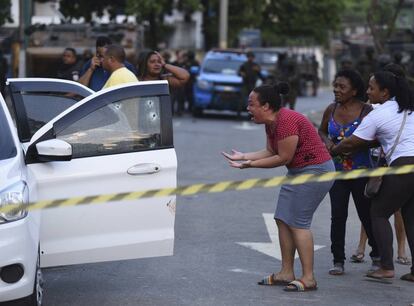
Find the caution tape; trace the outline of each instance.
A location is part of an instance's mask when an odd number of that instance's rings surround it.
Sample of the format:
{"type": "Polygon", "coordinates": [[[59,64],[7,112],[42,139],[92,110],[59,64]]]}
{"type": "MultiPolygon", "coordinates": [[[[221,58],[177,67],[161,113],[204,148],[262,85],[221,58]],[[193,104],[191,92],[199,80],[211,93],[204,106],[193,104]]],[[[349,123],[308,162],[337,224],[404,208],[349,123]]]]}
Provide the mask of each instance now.
{"type": "Polygon", "coordinates": [[[286,184],[293,185],[315,182],[323,182],[341,179],[342,180],[348,180],[365,177],[371,177],[387,175],[397,175],[406,174],[414,172],[414,165],[405,165],[397,167],[381,167],[373,169],[358,169],[350,171],[339,172],[328,172],[324,174],[305,174],[293,176],[281,176],[270,178],[257,178],[239,181],[225,181],[207,184],[195,184],[174,188],[158,189],[134,192],[77,197],[65,199],[51,200],[44,200],[27,204],[13,205],[8,205],[0,208],[0,213],[9,213],[23,209],[34,210],[76,206],[81,205],[91,205],[104,203],[114,201],[130,201],[145,198],[149,198],[162,197],[174,195],[187,196],[204,193],[217,193],[234,190],[238,191],[247,190],[255,188],[262,188],[275,187],[286,184]]]}

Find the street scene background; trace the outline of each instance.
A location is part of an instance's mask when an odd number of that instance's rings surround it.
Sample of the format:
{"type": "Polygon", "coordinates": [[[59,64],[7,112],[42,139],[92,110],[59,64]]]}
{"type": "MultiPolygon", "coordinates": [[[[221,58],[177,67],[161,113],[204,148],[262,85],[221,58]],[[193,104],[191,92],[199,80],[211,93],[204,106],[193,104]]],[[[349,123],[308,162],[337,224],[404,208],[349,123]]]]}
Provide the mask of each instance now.
{"type": "MultiPolygon", "coordinates": [[[[330,249],[330,208],[329,197],[325,198],[315,214],[312,228],[316,245],[321,246],[315,253],[315,273],[319,288],[317,292],[287,293],[280,287],[257,286],[257,281],[280,268],[281,261],[275,258],[238,244],[242,242],[253,242],[270,244],[275,250],[279,241],[272,241],[269,236],[277,230],[273,221],[271,229],[266,227],[264,214],[273,218],[279,188],[266,188],[182,197],[177,198],[174,257],[168,257],[76,266],[46,270],[45,275],[46,286],[45,305],[236,305],[361,305],[376,306],[381,305],[406,306],[414,302],[411,283],[395,279],[391,285],[368,281],[363,277],[371,265],[367,249],[364,263],[350,263],[347,258],[344,276],[330,276],[328,271],[332,264],[330,249]]],[[[285,174],[285,168],[263,170],[255,169],[241,170],[230,168],[220,152],[224,150],[238,149],[244,151],[263,148],[265,141],[263,127],[246,121],[239,122],[232,117],[210,114],[198,120],[187,116],[174,119],[174,140],[178,158],[178,181],[180,186],[198,183],[211,183],[227,180],[242,180],[252,178],[268,178],[285,174]]],[[[299,98],[297,109],[311,115],[316,124],[319,113],[334,99],[330,87],[325,87],[318,97],[299,98]]],[[[351,201],[347,226],[346,253],[348,259],[356,248],[359,237],[360,224],[354,207],[351,201]]],[[[395,265],[397,275],[405,274],[406,266],[395,265]]],[[[300,260],[296,257],[296,272],[300,275],[300,260]]]]}
{"type": "MultiPolygon", "coordinates": [[[[281,81],[289,82],[294,96],[293,103],[287,105],[308,117],[317,129],[326,107],[333,102],[332,83],[336,72],[344,68],[358,69],[367,85],[370,74],[390,63],[401,64],[412,86],[414,79],[414,0],[297,0],[241,1],[209,0],[148,0],[98,1],[72,0],[50,1],[0,0],[0,91],[4,92],[6,78],[29,77],[53,78],[65,75],[68,80],[79,81],[81,68],[97,55],[96,41],[99,36],[109,37],[124,49],[128,61],[137,69],[140,55],[151,50],[159,51],[166,63],[181,67],[191,76],[185,87],[171,90],[174,144],[178,160],[178,186],[255,178],[267,178],[286,175],[286,168],[240,170],[230,167],[220,152],[234,149],[244,152],[261,150],[266,144],[264,127],[251,122],[245,109],[247,98],[242,89],[243,81],[238,70],[232,71],[238,82],[210,80],[201,77],[203,62],[210,51],[219,49],[224,53],[247,60],[246,53],[253,52],[261,67],[259,84],[281,81]],[[226,89],[218,95],[227,98],[231,91],[237,92],[237,102],[231,101],[229,109],[219,110],[201,109],[203,90],[221,87],[226,89]],[[61,62],[66,47],[74,48],[75,60],[69,65],[61,62]]],[[[345,274],[340,276],[328,275],[333,262],[330,246],[331,209],[329,197],[325,197],[314,216],[312,225],[315,247],[314,267],[318,290],[304,293],[288,293],[278,286],[258,286],[257,281],[281,268],[281,258],[277,230],[273,217],[280,187],[245,190],[177,197],[174,256],[51,268],[44,270],[45,288],[44,305],[88,305],[92,306],[139,305],[183,305],[187,306],[234,305],[334,305],[401,306],[414,305],[412,283],[399,280],[400,276],[408,272],[408,266],[395,264],[396,278],[391,282],[380,282],[364,277],[371,265],[368,245],[363,263],[351,263],[349,258],[356,251],[360,233],[360,223],[351,199],[347,224],[345,274]]],[[[301,276],[301,265],[297,257],[295,263],[296,276],[301,276]]],[[[228,70],[220,74],[228,78],[228,70]]]]}

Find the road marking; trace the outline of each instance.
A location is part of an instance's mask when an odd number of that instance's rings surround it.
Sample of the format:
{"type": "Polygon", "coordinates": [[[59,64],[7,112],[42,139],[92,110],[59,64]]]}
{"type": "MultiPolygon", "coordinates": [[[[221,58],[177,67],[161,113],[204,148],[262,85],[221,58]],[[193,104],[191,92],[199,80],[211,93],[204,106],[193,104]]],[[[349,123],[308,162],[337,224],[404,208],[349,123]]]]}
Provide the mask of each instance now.
{"type": "MultiPolygon", "coordinates": [[[[263,213],[264,220],[271,242],[236,242],[240,245],[259,252],[274,258],[281,261],[281,253],[278,236],[278,230],[274,220],[274,214],[263,213]]],[[[326,246],[322,245],[314,245],[314,251],[318,250],[326,246]]],[[[298,258],[298,252],[295,253],[295,258],[298,258]]]]}
{"type": "Polygon", "coordinates": [[[242,273],[256,275],[260,275],[264,274],[263,272],[251,271],[245,269],[235,268],[234,269],[230,269],[229,271],[235,273],[242,273]]]}
{"type": "Polygon", "coordinates": [[[234,126],[235,129],[244,130],[258,130],[262,128],[258,126],[258,125],[250,123],[251,122],[243,121],[242,123],[234,126]]]}

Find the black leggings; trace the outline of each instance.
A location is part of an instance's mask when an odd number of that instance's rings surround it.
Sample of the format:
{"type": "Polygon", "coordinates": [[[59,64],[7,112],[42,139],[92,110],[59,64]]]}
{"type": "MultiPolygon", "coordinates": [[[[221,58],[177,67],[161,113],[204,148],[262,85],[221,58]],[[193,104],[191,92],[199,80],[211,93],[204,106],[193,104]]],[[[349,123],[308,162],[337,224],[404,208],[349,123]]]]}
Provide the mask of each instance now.
{"type": "Polygon", "coordinates": [[[366,198],[363,193],[368,178],[358,178],[360,179],[346,180],[336,180],[329,193],[331,201],[331,249],[334,259],[333,258],[334,263],[344,263],[345,259],[345,241],[346,223],[348,215],[348,210],[350,194],[352,195],[359,218],[364,227],[368,237],[368,243],[372,249],[370,253],[370,257],[379,257],[379,252],[373,234],[370,214],[371,200],[366,198]]]}
{"type": "MultiPolygon", "coordinates": [[[[384,270],[394,270],[393,257],[393,233],[391,225],[389,221],[390,216],[401,208],[401,211],[403,219],[408,242],[411,253],[411,257],[414,258],[414,173],[409,174],[384,176],[381,188],[379,194],[373,200],[371,209],[372,223],[374,235],[377,242],[381,258],[381,265],[384,270]]],[[[393,162],[390,166],[400,166],[410,164],[414,164],[414,157],[400,157],[393,162]]],[[[411,272],[414,276],[414,266],[411,266],[411,272]]]]}

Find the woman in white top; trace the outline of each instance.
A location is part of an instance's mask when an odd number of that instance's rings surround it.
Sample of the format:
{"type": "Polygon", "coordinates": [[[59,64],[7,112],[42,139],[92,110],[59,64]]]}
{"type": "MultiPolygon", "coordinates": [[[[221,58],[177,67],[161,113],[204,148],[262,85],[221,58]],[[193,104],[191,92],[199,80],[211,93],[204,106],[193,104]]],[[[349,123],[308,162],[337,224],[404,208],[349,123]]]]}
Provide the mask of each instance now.
{"type": "MultiPolygon", "coordinates": [[[[331,153],[335,154],[352,152],[370,145],[375,141],[379,142],[384,152],[389,166],[400,166],[408,164],[414,164],[414,113],[414,100],[406,80],[388,71],[382,71],[374,74],[370,79],[367,94],[371,103],[381,104],[364,118],[361,124],[351,136],[332,148],[331,153]],[[402,126],[401,134],[393,152],[392,150],[402,126]],[[404,117],[406,118],[402,128],[404,117]]],[[[378,194],[373,200],[371,208],[372,225],[375,239],[377,242],[381,258],[381,266],[379,270],[369,272],[367,276],[372,278],[381,279],[394,277],[393,252],[393,234],[389,219],[392,214],[401,209],[410,250],[413,257],[414,255],[414,173],[409,174],[384,176],[381,188],[378,194]]],[[[414,269],[412,265],[410,273],[403,275],[401,279],[414,282],[414,269]]]]}

